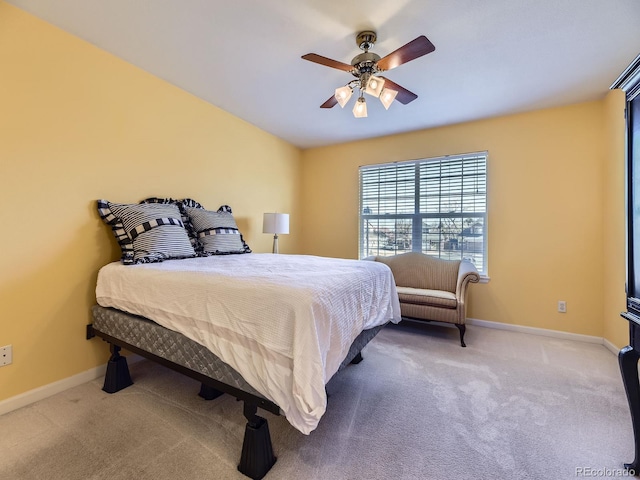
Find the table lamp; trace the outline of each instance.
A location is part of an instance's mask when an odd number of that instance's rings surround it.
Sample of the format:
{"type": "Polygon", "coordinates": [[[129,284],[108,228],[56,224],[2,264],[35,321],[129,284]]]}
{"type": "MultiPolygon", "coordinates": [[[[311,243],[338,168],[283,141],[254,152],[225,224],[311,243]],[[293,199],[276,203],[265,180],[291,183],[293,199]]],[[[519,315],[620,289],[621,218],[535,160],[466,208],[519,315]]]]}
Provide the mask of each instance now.
{"type": "Polygon", "coordinates": [[[278,244],[278,234],[289,234],[289,214],[279,213],[264,213],[263,220],[263,233],[274,234],[273,249],[273,253],[275,254],[279,253],[278,244]]]}

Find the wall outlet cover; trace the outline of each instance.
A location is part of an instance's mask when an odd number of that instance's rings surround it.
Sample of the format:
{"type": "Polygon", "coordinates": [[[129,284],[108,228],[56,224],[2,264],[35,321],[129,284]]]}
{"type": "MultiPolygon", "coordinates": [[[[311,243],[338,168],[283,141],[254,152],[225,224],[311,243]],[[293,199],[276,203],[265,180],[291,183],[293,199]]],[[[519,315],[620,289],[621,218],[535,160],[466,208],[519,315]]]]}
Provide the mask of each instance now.
{"type": "Polygon", "coordinates": [[[3,366],[8,365],[12,363],[12,345],[5,345],[7,346],[0,347],[0,366],[3,366]]]}

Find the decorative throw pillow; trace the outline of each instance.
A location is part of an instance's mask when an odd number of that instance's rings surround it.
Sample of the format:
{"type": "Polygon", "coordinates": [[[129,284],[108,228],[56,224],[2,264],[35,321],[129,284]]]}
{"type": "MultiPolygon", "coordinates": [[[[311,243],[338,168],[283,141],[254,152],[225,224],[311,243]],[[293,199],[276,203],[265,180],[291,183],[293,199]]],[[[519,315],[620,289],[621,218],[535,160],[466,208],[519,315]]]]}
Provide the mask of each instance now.
{"type": "Polygon", "coordinates": [[[230,207],[225,205],[219,208],[217,212],[191,207],[185,207],[190,218],[191,222],[197,233],[198,240],[201,244],[203,248],[202,255],[206,256],[211,255],[234,254],[250,253],[251,251],[239,231],[230,207]]]}
{"type": "MultiPolygon", "coordinates": [[[[240,234],[241,241],[243,245],[244,251],[243,253],[252,253],[251,249],[249,247],[244,240],[244,239],[241,233],[240,234]]],[[[232,210],[230,206],[226,205],[223,205],[219,207],[218,212],[226,212],[230,214],[232,214],[232,210]]]]}
{"type": "Polygon", "coordinates": [[[110,226],[122,250],[122,263],[129,264],[159,262],[169,259],[194,257],[196,253],[190,241],[181,218],[180,211],[176,205],[168,204],[143,203],[139,204],[118,204],[103,200],[98,200],[98,211],[102,219],[110,226]]]}
{"type": "Polygon", "coordinates": [[[170,198],[164,198],[152,197],[144,200],[141,203],[173,204],[179,208],[182,221],[187,232],[191,243],[197,255],[201,255],[203,252],[203,245],[198,241],[197,234],[186,211],[186,207],[204,209],[203,205],[196,201],[188,198],[179,200],[170,198]]]}

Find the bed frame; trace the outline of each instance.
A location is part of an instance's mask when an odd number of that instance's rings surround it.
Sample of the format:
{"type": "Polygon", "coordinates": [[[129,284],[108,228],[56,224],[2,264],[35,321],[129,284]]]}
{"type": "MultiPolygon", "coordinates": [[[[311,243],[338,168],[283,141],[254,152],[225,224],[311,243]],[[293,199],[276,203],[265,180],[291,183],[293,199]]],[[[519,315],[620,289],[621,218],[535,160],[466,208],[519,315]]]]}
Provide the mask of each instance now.
{"type": "MultiPolygon", "coordinates": [[[[257,415],[257,409],[261,408],[276,415],[282,414],[279,406],[263,396],[247,383],[238,372],[224,362],[203,346],[178,333],[165,328],[146,318],[95,305],[92,310],[94,324],[87,325],[87,339],[98,336],[110,344],[111,357],[108,361],[103,390],[108,393],[115,393],[133,384],[125,357],[119,353],[122,348],[156,362],[201,382],[199,395],[206,400],[212,400],[226,393],[244,402],[243,413],[247,421],[238,471],[255,480],[262,479],[278,459],[274,455],[267,420],[257,415]]],[[[338,372],[350,364],[356,364],[362,361],[361,349],[382,329],[384,325],[362,331],[353,343],[338,372]]]]}

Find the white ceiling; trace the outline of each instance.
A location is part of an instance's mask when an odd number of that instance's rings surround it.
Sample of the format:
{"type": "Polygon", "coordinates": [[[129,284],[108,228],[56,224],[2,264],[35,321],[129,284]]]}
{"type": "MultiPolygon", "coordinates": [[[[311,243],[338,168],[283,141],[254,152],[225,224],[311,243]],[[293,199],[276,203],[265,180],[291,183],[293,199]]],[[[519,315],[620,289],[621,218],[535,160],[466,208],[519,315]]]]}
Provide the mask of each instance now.
{"type": "Polygon", "coordinates": [[[602,98],[617,77],[640,52],[640,0],[269,0],[7,0],[13,4],[301,148],[332,144],[602,98]],[[302,60],[300,56],[313,52],[348,64],[360,51],[355,42],[355,33],[368,29],[376,30],[379,39],[372,51],[383,56],[423,34],[435,45],[436,51],[385,73],[388,78],[417,94],[419,98],[406,106],[395,101],[387,112],[373,97],[368,97],[369,117],[357,120],[351,113],[354,97],[345,108],[319,109],[320,105],[353,77],[346,72],[302,60]]]}

